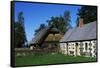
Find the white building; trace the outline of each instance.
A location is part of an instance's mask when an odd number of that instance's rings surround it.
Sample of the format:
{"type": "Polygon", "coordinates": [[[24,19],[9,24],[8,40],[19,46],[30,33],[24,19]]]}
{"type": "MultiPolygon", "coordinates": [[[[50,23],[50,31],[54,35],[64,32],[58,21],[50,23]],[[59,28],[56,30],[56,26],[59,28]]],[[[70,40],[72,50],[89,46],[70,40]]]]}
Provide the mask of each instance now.
{"type": "Polygon", "coordinates": [[[97,31],[96,27],[97,29],[97,22],[96,21],[88,23],[88,24],[83,25],[83,19],[80,19],[79,22],[79,27],[77,27],[73,29],[69,29],[65,34],[60,41],[60,50],[62,54],[70,55],[79,56],[94,57],[98,56],[97,55],[97,32],[95,31],[97,31]]]}

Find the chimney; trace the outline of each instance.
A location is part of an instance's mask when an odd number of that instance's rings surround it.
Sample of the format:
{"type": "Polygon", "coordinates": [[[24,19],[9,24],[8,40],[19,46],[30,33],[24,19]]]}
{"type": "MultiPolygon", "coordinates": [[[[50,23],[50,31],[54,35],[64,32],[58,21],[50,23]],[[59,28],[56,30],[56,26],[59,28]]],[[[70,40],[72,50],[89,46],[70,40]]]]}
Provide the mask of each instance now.
{"type": "Polygon", "coordinates": [[[84,25],[83,20],[83,18],[79,18],[79,22],[78,27],[80,27],[80,28],[84,25]]]}

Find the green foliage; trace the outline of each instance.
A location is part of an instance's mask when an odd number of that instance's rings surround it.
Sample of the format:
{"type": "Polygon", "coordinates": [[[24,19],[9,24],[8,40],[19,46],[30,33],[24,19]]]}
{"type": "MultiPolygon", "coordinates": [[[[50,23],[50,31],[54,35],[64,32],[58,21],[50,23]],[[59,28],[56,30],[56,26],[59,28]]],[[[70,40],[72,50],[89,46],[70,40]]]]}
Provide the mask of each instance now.
{"type": "Polygon", "coordinates": [[[66,26],[66,30],[71,29],[72,28],[71,23],[70,25],[71,19],[70,12],[69,11],[65,11],[64,14],[64,16],[63,16],[66,26]]]}
{"type": "Polygon", "coordinates": [[[51,17],[51,20],[49,20],[48,25],[51,25],[52,24],[54,28],[58,28],[56,29],[60,30],[61,33],[64,33],[66,30],[66,24],[63,17],[61,16],[59,17],[51,17]]]}
{"type": "Polygon", "coordinates": [[[65,11],[62,17],[61,15],[57,17],[56,15],[56,17],[52,16],[50,20],[47,20],[48,24],[49,25],[53,24],[53,27],[58,28],[56,29],[60,30],[60,31],[63,35],[70,27],[71,29],[70,21],[71,23],[70,16],[70,12],[69,11],[65,11]]]}
{"type": "Polygon", "coordinates": [[[63,17],[66,24],[67,28],[71,28],[70,22],[71,22],[70,12],[69,11],[65,11],[64,14],[64,16],[63,17]]]}
{"type": "Polygon", "coordinates": [[[86,24],[90,22],[96,21],[97,19],[97,7],[95,6],[82,6],[80,10],[79,8],[78,16],[84,19],[84,24],[86,24]]]}
{"type": "Polygon", "coordinates": [[[15,47],[22,47],[22,45],[24,45],[27,40],[26,37],[24,28],[24,24],[22,14],[22,12],[20,12],[18,16],[18,22],[15,22],[14,25],[14,37],[15,47]],[[21,19],[20,20],[20,18],[21,18],[21,19]]]}
{"type": "Polygon", "coordinates": [[[40,24],[40,27],[39,28],[35,30],[35,35],[42,29],[46,28],[46,25],[44,24],[40,24]]]}

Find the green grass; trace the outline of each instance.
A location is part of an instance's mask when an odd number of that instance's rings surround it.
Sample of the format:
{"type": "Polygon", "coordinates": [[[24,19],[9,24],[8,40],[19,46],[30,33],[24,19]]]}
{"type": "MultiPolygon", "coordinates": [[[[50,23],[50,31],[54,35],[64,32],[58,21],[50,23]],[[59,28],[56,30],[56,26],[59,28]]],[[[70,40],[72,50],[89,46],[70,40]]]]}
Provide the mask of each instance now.
{"type": "Polygon", "coordinates": [[[53,54],[49,54],[45,55],[38,55],[40,56],[36,55],[38,56],[33,55],[21,56],[16,56],[15,62],[16,60],[15,64],[16,62],[16,66],[20,66],[29,65],[35,65],[48,64],[53,64],[66,63],[71,63],[84,62],[89,62],[96,61],[96,58],[86,57],[82,57],[76,56],[78,57],[72,56],[68,56],[60,54],[56,54],[52,55],[53,54]]]}

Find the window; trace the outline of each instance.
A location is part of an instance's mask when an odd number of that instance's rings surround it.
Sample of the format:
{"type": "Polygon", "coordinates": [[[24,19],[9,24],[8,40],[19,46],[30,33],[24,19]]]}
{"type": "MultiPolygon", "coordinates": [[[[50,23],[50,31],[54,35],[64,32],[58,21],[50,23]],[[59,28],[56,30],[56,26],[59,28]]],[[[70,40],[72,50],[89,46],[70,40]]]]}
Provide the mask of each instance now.
{"type": "Polygon", "coordinates": [[[91,46],[92,44],[90,41],[89,45],[91,46]]]}
{"type": "Polygon", "coordinates": [[[96,43],[96,41],[93,41],[93,43],[96,43]]]}
{"type": "Polygon", "coordinates": [[[92,53],[90,53],[90,56],[92,56],[92,53]]]}
{"type": "Polygon", "coordinates": [[[76,46],[78,46],[78,43],[76,43],[76,46]]]}
{"type": "Polygon", "coordinates": [[[70,54],[74,54],[74,51],[70,51],[70,54]]]}
{"type": "Polygon", "coordinates": [[[95,55],[96,52],[97,51],[93,51],[95,55]]]}
{"type": "Polygon", "coordinates": [[[95,48],[95,46],[92,47],[95,48]]]}
{"type": "Polygon", "coordinates": [[[68,43],[65,44],[68,46],[68,43]]]}
{"type": "Polygon", "coordinates": [[[90,52],[92,49],[93,48],[89,48],[90,52]]]}
{"type": "Polygon", "coordinates": [[[85,50],[89,49],[88,48],[87,43],[85,43],[85,50]]]}
{"type": "Polygon", "coordinates": [[[97,43],[97,42],[95,42],[94,44],[96,47],[97,43]]]}
{"type": "Polygon", "coordinates": [[[95,49],[93,53],[96,55],[97,53],[95,49]]]}

